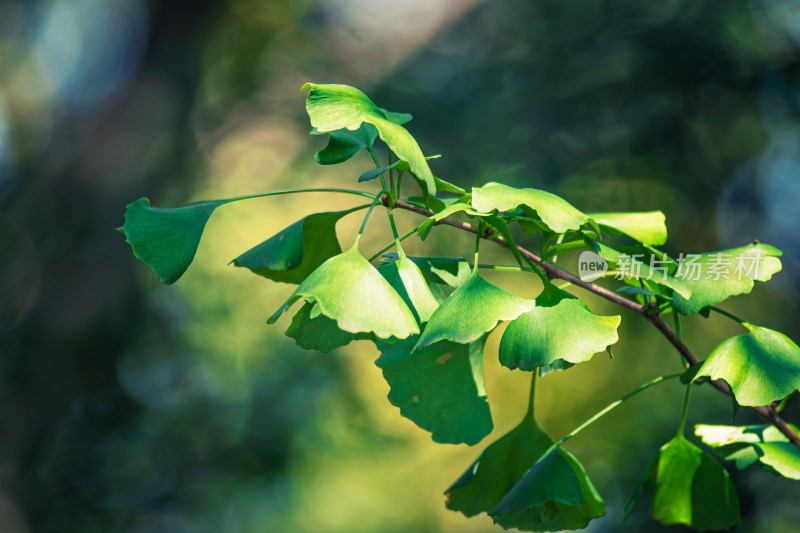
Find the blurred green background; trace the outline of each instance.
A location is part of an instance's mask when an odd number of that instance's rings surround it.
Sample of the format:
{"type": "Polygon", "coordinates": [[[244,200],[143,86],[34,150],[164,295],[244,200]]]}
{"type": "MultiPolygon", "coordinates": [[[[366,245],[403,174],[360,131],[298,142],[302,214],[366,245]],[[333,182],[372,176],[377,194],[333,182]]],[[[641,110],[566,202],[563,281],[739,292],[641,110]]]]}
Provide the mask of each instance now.
{"type": "MultiPolygon", "coordinates": [[[[175,286],[163,287],[117,233],[126,204],[144,195],[160,206],[300,186],[353,187],[358,174],[372,166],[366,154],[336,168],[316,166],[312,156],[325,140],[311,135],[299,87],[306,81],[357,85],[382,107],[415,115],[408,127],[426,154],[444,154],[431,164],[436,174],[466,188],[493,180],[556,191],[582,210],[663,210],[667,216],[670,254],[709,251],[762,239],[784,250],[784,269],[772,282],[723,305],[747,319],[800,340],[800,234],[797,230],[800,199],[800,4],[792,0],[664,1],[286,0],[159,1],[155,0],[2,0],[0,12],[0,531],[92,533],[297,532],[485,532],[498,530],[486,516],[468,520],[444,509],[442,492],[487,444],[513,427],[525,409],[529,374],[502,369],[496,359],[497,332],[490,339],[485,373],[496,431],[477,447],[437,445],[389,404],[373,346],[359,342],[330,354],[304,352],[282,334],[289,320],[268,328],[264,321],[292,290],[227,265],[232,258],[309,212],[343,207],[352,200],[321,195],[259,199],[226,206],[212,217],[193,266],[175,286]]],[[[590,524],[590,531],[659,531],[643,505],[622,525],[622,509],[648,459],[676,430],[682,391],[674,382],[644,393],[569,443],[609,504],[607,516],[590,524]]],[[[558,438],[605,404],[655,375],[681,368],[674,349],[639,317],[625,312],[614,359],[598,354],[592,361],[542,380],[537,393],[541,423],[558,438]]],[[[731,472],[742,500],[744,523],[738,531],[794,532],[800,519],[800,485],[757,470],[731,472]]],[[[720,316],[686,321],[684,337],[701,358],[739,327],[720,316]]],[[[729,423],[730,401],[706,386],[694,393],[689,423],[729,423]]],[[[469,255],[473,241],[454,230],[441,227],[426,242],[407,245],[412,254],[469,255]]],[[[489,280],[532,298],[540,288],[525,276],[492,273],[489,280]]],[[[385,216],[376,216],[365,237],[366,251],[389,242],[385,216]]],[[[338,226],[343,244],[349,243],[359,217],[348,217],[338,226]]],[[[619,313],[606,302],[580,294],[597,314],[619,313]]],[[[795,395],[784,414],[800,421],[800,403],[795,395]]],[[[485,245],[483,256],[508,264],[509,258],[485,245]]],[[[403,230],[421,221],[409,212],[400,221],[403,230]]],[[[736,423],[756,422],[745,410],[736,423]]]]}

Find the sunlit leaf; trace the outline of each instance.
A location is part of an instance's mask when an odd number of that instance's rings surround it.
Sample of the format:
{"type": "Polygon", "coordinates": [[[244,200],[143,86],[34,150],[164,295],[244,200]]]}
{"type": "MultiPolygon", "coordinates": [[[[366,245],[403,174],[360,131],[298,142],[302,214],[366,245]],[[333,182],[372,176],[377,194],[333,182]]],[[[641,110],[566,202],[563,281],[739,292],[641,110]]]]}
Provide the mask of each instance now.
{"type": "Polygon", "coordinates": [[[511,210],[520,205],[524,205],[535,211],[543,223],[556,233],[563,233],[569,230],[578,230],[587,220],[587,216],[576,209],[564,199],[545,191],[529,188],[518,189],[502,184],[493,182],[472,190],[472,204],[475,209],[482,212],[490,212],[495,209],[500,212],[511,210]]]}
{"type": "Polygon", "coordinates": [[[469,344],[458,344],[446,341],[437,343],[410,353],[417,339],[413,337],[393,345],[377,344],[382,353],[376,363],[383,371],[384,376],[391,388],[389,395],[390,402],[401,409],[401,414],[414,422],[423,429],[432,432],[432,438],[435,442],[476,444],[492,431],[493,427],[483,379],[483,347],[486,337],[484,336],[469,344]]]}
{"type": "Polygon", "coordinates": [[[696,381],[705,378],[713,380],[722,379],[728,383],[737,402],[745,406],[763,406],[782,399],[800,387],[800,348],[790,339],[779,332],[745,323],[749,333],[725,340],[709,355],[695,378],[696,381]]]}
{"type": "Polygon", "coordinates": [[[585,240],[589,248],[611,264],[617,269],[624,273],[627,278],[647,280],[670,288],[679,294],[687,298],[691,296],[692,292],[687,283],[664,272],[663,267],[651,268],[649,264],[643,263],[641,259],[632,255],[623,253],[599,242],[587,238],[585,240]]]}
{"type": "Polygon", "coordinates": [[[431,291],[418,266],[413,262],[401,251],[396,262],[380,265],[377,269],[403,299],[413,313],[418,323],[422,324],[427,322],[439,304],[431,291]]]}
{"type": "Polygon", "coordinates": [[[247,268],[256,274],[275,281],[290,283],[299,283],[318,267],[327,259],[342,252],[336,234],[336,223],[344,216],[355,210],[351,210],[337,212],[315,213],[298,221],[231,261],[235,266],[247,268]]]}
{"type": "MultiPolygon", "coordinates": [[[[774,426],[770,425],[754,426],[727,426],[697,425],[695,429],[695,434],[702,438],[703,442],[714,449],[715,453],[720,457],[727,460],[735,461],[738,468],[744,469],[758,462],[767,470],[781,476],[800,481],[800,448],[794,444],[774,426]]],[[[798,433],[798,427],[788,424],[791,429],[798,433]]]]}
{"type": "Polygon", "coordinates": [[[455,290],[432,315],[417,344],[415,350],[442,340],[448,340],[459,343],[467,343],[475,340],[493,329],[500,321],[511,320],[534,307],[534,301],[518,297],[487,282],[479,274],[474,273],[467,282],[455,290]]]}
{"type": "Polygon", "coordinates": [[[729,528],[741,522],[738,498],[733,484],[727,472],[709,455],[680,435],[667,442],[649,462],[637,488],[625,508],[625,519],[630,515],[640,494],[645,492],[654,494],[650,512],[654,519],[666,525],[682,524],[700,530],[717,530],[729,528]]]}
{"type": "Polygon", "coordinates": [[[297,300],[315,301],[323,315],[336,321],[339,329],[352,333],[372,333],[379,339],[403,339],[420,332],[418,326],[411,311],[400,296],[384,278],[358,251],[355,246],[349,250],[326,261],[304,280],[284,304],[268,319],[268,323],[273,323],[297,300]]]}
{"type": "Polygon", "coordinates": [[[119,229],[125,234],[127,242],[131,245],[134,255],[148,265],[164,284],[172,284],[181,277],[193,260],[207,221],[215,209],[231,200],[208,201],[191,204],[177,208],[153,208],[147,198],[141,198],[127,206],[125,214],[125,224],[119,229]]]}
{"type": "Polygon", "coordinates": [[[579,363],[587,360],[618,340],[617,329],[621,320],[620,316],[595,316],[582,301],[555,287],[551,283],[547,283],[543,291],[536,300],[536,307],[521,315],[510,323],[503,334],[499,350],[501,364],[509,368],[530,371],[537,367],[550,365],[560,359],[572,363],[579,363]]]}
{"type": "Polygon", "coordinates": [[[350,159],[362,149],[371,150],[378,135],[377,129],[371,124],[364,123],[355,130],[343,129],[327,132],[321,132],[316,129],[311,133],[320,135],[324,134],[328,134],[329,138],[327,146],[315,154],[315,160],[322,165],[328,165],[341,163],[350,159]]]}
{"type": "Polygon", "coordinates": [[[667,231],[664,212],[659,211],[650,212],[595,213],[586,215],[592,219],[603,229],[612,234],[623,233],[642,243],[654,246],[664,245],[667,239],[667,231]]]}
{"type": "Polygon", "coordinates": [[[516,528],[527,531],[552,531],[581,529],[587,526],[588,522],[605,514],[605,503],[588,477],[584,469],[574,456],[560,446],[556,446],[536,462],[489,513],[496,523],[507,529],[516,528]]]}
{"type": "Polygon", "coordinates": [[[312,319],[312,310],[315,304],[314,302],[307,302],[293,317],[291,323],[285,332],[287,336],[294,338],[297,344],[306,349],[312,349],[327,352],[345,345],[354,340],[368,339],[371,335],[363,333],[355,334],[340,330],[335,321],[321,314],[317,314],[312,319]]]}
{"type": "Polygon", "coordinates": [[[436,195],[436,185],[432,173],[422,152],[414,139],[405,128],[395,122],[401,122],[395,114],[388,114],[378,107],[360,90],[343,85],[319,84],[307,83],[300,90],[309,90],[306,102],[306,108],[314,128],[320,132],[329,132],[343,129],[354,130],[360,127],[365,122],[373,125],[377,130],[380,137],[400,159],[407,161],[411,172],[418,180],[424,191],[430,195],[436,195]]]}
{"type": "Polygon", "coordinates": [[[677,295],[673,298],[675,306],[681,313],[688,314],[697,312],[707,306],[715,305],[734,295],[750,293],[754,286],[754,281],[767,281],[782,268],[781,261],[777,258],[782,255],[781,251],[771,246],[763,244],[753,244],[743,247],[701,254],[691,258],[687,256],[675,276],[691,290],[691,296],[677,295]]]}
{"type": "MultiPolygon", "coordinates": [[[[456,288],[467,282],[473,273],[470,265],[464,258],[446,257],[410,257],[408,258],[418,266],[425,276],[430,282],[445,285],[456,288]]],[[[385,261],[393,262],[397,260],[398,255],[394,253],[390,253],[383,256],[385,261]]]]}

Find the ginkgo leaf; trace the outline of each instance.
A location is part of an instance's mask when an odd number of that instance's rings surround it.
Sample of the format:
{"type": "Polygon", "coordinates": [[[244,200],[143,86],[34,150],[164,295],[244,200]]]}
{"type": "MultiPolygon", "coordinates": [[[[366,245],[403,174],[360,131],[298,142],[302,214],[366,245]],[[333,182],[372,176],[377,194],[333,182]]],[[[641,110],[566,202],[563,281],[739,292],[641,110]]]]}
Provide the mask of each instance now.
{"type": "Polygon", "coordinates": [[[578,230],[587,220],[587,216],[575,208],[565,200],[551,193],[537,189],[527,188],[520,189],[497,183],[491,182],[482,187],[472,189],[472,204],[475,209],[481,212],[490,212],[495,209],[500,212],[512,210],[518,206],[523,205],[533,209],[544,224],[556,233],[563,233],[569,230],[578,230]]]}
{"type": "Polygon", "coordinates": [[[658,246],[665,244],[667,239],[667,231],[664,212],[659,211],[635,212],[603,213],[586,214],[592,219],[603,229],[611,235],[623,233],[644,244],[658,246]]]}
{"type": "MultiPolygon", "coordinates": [[[[734,461],[739,469],[744,469],[758,462],[767,470],[781,476],[800,481],[800,448],[794,444],[774,426],[770,425],[752,426],[729,426],[697,425],[694,433],[701,438],[705,444],[713,448],[716,454],[723,459],[734,461]]],[[[798,427],[788,424],[793,431],[798,432],[798,427]]]]}
{"type": "Polygon", "coordinates": [[[372,333],[379,339],[402,339],[418,333],[419,329],[413,314],[401,297],[383,277],[359,252],[355,245],[349,250],[326,261],[304,280],[284,304],[268,319],[268,323],[274,323],[292,304],[301,299],[308,301],[315,300],[321,314],[336,321],[339,329],[352,333],[372,333]]]}
{"type": "Polygon", "coordinates": [[[372,150],[374,143],[378,136],[378,131],[373,125],[365,123],[355,130],[343,129],[327,132],[320,132],[315,128],[311,134],[319,135],[328,134],[329,138],[327,146],[315,154],[315,159],[319,164],[326,165],[338,164],[346,161],[350,159],[362,149],[372,150]]]}
{"type": "Polygon", "coordinates": [[[446,490],[446,508],[459,511],[468,517],[492,510],[512,488],[515,484],[552,445],[553,441],[541,428],[529,412],[518,426],[486,448],[476,461],[465,471],[463,475],[446,490]]]}
{"type": "Polygon", "coordinates": [[[679,295],[674,296],[674,306],[683,314],[695,313],[708,306],[717,304],[732,296],[751,292],[755,281],[767,281],[783,267],[779,258],[782,254],[781,250],[768,245],[757,243],[737,248],[701,254],[687,255],[674,276],[691,290],[691,296],[679,295]]]}
{"type": "Polygon", "coordinates": [[[321,314],[312,313],[315,302],[307,302],[293,317],[291,323],[285,332],[287,336],[294,338],[297,344],[303,348],[329,352],[354,340],[369,339],[371,335],[362,333],[354,334],[339,329],[337,322],[321,314]]]}
{"type": "Polygon", "coordinates": [[[336,235],[336,223],[344,216],[360,208],[336,212],[316,213],[303,218],[231,261],[235,266],[247,268],[256,274],[278,282],[299,283],[318,267],[327,259],[341,253],[341,249],[336,235]]]}
{"type": "Polygon", "coordinates": [[[396,122],[401,122],[395,114],[388,113],[378,107],[360,90],[344,85],[306,83],[301,90],[309,90],[306,102],[306,108],[314,128],[320,132],[329,132],[343,129],[354,130],[358,128],[364,123],[372,124],[377,130],[380,137],[400,159],[407,161],[411,172],[419,182],[426,194],[436,195],[436,185],[432,173],[422,152],[417,143],[405,128],[396,122]]]}
{"type": "MultiPolygon", "coordinates": [[[[413,257],[409,256],[409,259],[418,266],[428,280],[433,283],[445,285],[456,288],[467,282],[473,273],[470,265],[463,257],[413,257]]],[[[398,259],[398,254],[394,253],[389,253],[384,255],[382,261],[394,262],[398,259]]]]}
{"type": "Polygon", "coordinates": [[[745,406],[763,406],[784,398],[800,387],[800,347],[780,332],[744,323],[750,333],[725,340],[710,354],[695,377],[695,381],[706,378],[712,380],[722,379],[728,383],[737,402],[745,406]]]}
{"type": "Polygon", "coordinates": [[[425,324],[439,305],[423,276],[418,266],[411,261],[401,250],[397,261],[379,266],[378,271],[392,286],[403,299],[413,313],[418,323],[425,324]]]}
{"type": "Polygon", "coordinates": [[[547,283],[544,290],[536,300],[536,307],[521,315],[510,323],[503,334],[499,349],[500,363],[509,368],[530,371],[542,366],[548,366],[561,359],[570,363],[578,363],[588,360],[597,352],[604,351],[606,347],[617,342],[618,338],[617,329],[621,320],[620,316],[595,316],[582,301],[555,287],[551,283],[547,283]]]}
{"type": "Polygon", "coordinates": [[[446,505],[448,509],[461,512],[468,517],[492,510],[513,487],[516,483],[550,448],[555,443],[540,427],[535,416],[535,404],[534,400],[536,381],[532,380],[527,413],[520,423],[512,430],[486,448],[470,466],[445,492],[447,498],[446,505]]]}
{"type": "Polygon", "coordinates": [[[400,408],[401,414],[411,420],[421,428],[431,432],[433,441],[444,443],[463,443],[474,445],[491,432],[493,426],[484,385],[483,370],[483,348],[486,337],[484,336],[469,344],[459,344],[445,341],[437,343],[411,353],[417,338],[407,339],[393,345],[377,344],[382,354],[375,364],[383,370],[383,374],[391,389],[388,396],[391,403],[400,408]]]}
{"type": "Polygon", "coordinates": [[[605,503],[588,477],[584,469],[574,456],[560,446],[556,446],[536,462],[489,513],[496,523],[507,529],[514,528],[529,531],[552,531],[581,529],[587,526],[588,522],[605,514],[605,503]]]}
{"type": "Polygon", "coordinates": [[[191,204],[177,208],[153,208],[147,198],[141,198],[127,206],[125,214],[125,224],[119,229],[125,234],[127,242],[131,245],[134,255],[148,265],[164,284],[171,284],[179,279],[191,263],[195,255],[207,221],[216,208],[233,200],[206,201],[191,204]]]}
{"type": "Polygon", "coordinates": [[[629,517],[640,494],[644,492],[654,493],[650,511],[652,518],[666,525],[682,524],[700,530],[719,530],[729,528],[741,522],[738,498],[733,484],[727,472],[709,455],[679,434],[663,446],[649,462],[637,488],[626,505],[625,518],[629,517]]]}
{"type": "Polygon", "coordinates": [[[511,320],[534,307],[534,301],[518,297],[487,282],[476,271],[467,282],[455,290],[439,307],[432,315],[417,344],[415,350],[442,340],[448,340],[459,343],[467,343],[475,340],[491,330],[501,321],[511,320]]]}
{"type": "Polygon", "coordinates": [[[685,281],[671,276],[664,271],[665,267],[651,267],[633,255],[623,253],[599,242],[588,238],[584,240],[589,248],[626,275],[625,278],[647,280],[670,288],[680,295],[688,298],[692,296],[692,290],[685,281]]]}

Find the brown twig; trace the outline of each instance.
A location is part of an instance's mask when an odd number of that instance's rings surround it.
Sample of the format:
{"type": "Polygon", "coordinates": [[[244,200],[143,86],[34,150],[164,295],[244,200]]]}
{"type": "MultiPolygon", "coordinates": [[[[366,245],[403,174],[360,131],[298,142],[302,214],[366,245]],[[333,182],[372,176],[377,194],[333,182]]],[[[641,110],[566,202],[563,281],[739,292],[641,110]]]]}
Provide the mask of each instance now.
{"type": "MultiPolygon", "coordinates": [[[[677,350],[690,365],[695,365],[700,361],[688,347],[660,317],[658,313],[653,314],[644,306],[607,289],[585,281],[555,265],[545,262],[537,255],[523,248],[518,246],[519,252],[544,270],[548,278],[563,280],[637,313],[644,317],[656,327],[677,350]]],[[[762,407],[750,407],[748,408],[775,426],[793,443],[800,446],[800,435],[794,432],[782,418],[769,406],[762,407]]],[[[435,222],[435,225],[448,225],[475,234],[479,232],[477,228],[467,223],[446,218],[435,222]]],[[[397,201],[394,207],[414,212],[427,217],[434,216],[433,212],[403,201],[397,201]]],[[[724,393],[730,395],[730,389],[724,381],[719,380],[711,383],[718,389],[724,393]]],[[[509,243],[495,238],[489,239],[486,234],[481,237],[510,249],[509,243]]],[[[385,194],[382,199],[383,205],[388,206],[388,198],[385,194]]]]}

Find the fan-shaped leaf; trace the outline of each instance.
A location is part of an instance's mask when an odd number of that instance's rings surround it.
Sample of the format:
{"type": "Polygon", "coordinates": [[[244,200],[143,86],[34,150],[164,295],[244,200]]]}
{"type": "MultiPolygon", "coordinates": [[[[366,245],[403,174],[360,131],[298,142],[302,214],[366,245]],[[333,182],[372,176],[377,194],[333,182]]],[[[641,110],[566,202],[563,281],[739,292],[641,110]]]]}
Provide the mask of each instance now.
{"type": "Polygon", "coordinates": [[[232,200],[206,201],[187,205],[182,207],[165,209],[152,207],[148,198],[141,198],[127,206],[125,214],[125,224],[119,229],[125,234],[127,242],[131,245],[134,255],[148,265],[164,284],[171,284],[179,279],[191,263],[194,257],[208,219],[216,208],[232,200]]]}
{"type": "Polygon", "coordinates": [[[426,323],[439,304],[431,291],[418,266],[411,261],[401,250],[397,261],[379,266],[378,270],[403,299],[413,313],[418,323],[422,324],[426,323]]]}
{"type": "Polygon", "coordinates": [[[475,209],[482,212],[489,212],[495,209],[500,212],[511,210],[520,205],[524,205],[535,211],[543,223],[556,233],[563,233],[569,230],[578,230],[587,220],[587,216],[576,209],[564,199],[545,191],[529,188],[520,189],[493,182],[479,188],[472,188],[472,204],[475,209]]]}
{"type": "Polygon", "coordinates": [[[695,381],[705,378],[713,380],[722,379],[729,384],[737,403],[747,406],[762,406],[784,398],[800,387],[800,348],[790,339],[779,332],[745,323],[750,333],[725,340],[710,354],[696,376],[695,381]]]}
{"type": "Polygon", "coordinates": [[[268,323],[274,323],[292,304],[301,299],[308,301],[313,299],[317,304],[321,313],[327,317],[337,321],[338,328],[351,333],[372,333],[379,339],[402,339],[418,333],[419,329],[412,313],[401,297],[370,263],[362,256],[355,245],[349,250],[326,261],[304,280],[286,302],[268,319],[268,323]]]}
{"type": "Polygon", "coordinates": [[[468,517],[484,512],[488,512],[496,506],[522,476],[552,445],[554,441],[541,429],[530,412],[518,426],[486,448],[476,461],[468,468],[460,478],[447,489],[447,508],[461,512],[468,517]]]}
{"type": "Polygon", "coordinates": [[[465,284],[454,291],[432,315],[417,344],[415,350],[442,340],[448,340],[459,343],[472,342],[493,329],[500,321],[511,320],[534,307],[534,301],[520,298],[487,282],[479,274],[474,273],[465,284]]]}
{"type": "Polygon", "coordinates": [[[626,506],[625,519],[630,515],[640,494],[644,492],[653,492],[654,496],[650,511],[653,518],[666,525],[681,524],[701,530],[717,530],[729,528],[741,522],[738,499],[735,489],[726,470],[706,453],[679,435],[664,445],[648,464],[637,488],[626,506]]]}
{"type": "Polygon", "coordinates": [[[492,431],[492,422],[483,380],[483,347],[486,337],[484,336],[469,344],[460,344],[444,341],[410,353],[417,339],[413,337],[393,345],[377,344],[382,353],[376,363],[383,371],[384,376],[391,388],[389,395],[390,402],[401,409],[401,414],[414,422],[421,428],[431,432],[433,441],[444,443],[463,443],[474,445],[492,431]]]}
{"type": "Polygon", "coordinates": [[[501,364],[512,369],[517,368],[528,371],[563,360],[572,363],[579,363],[587,360],[618,340],[617,329],[621,320],[620,316],[595,316],[584,303],[547,282],[544,290],[536,300],[536,307],[521,315],[510,323],[504,333],[500,345],[499,352],[501,364]]]}
{"type": "Polygon", "coordinates": [[[581,464],[567,451],[560,446],[556,446],[534,464],[495,507],[489,513],[495,522],[507,529],[512,527],[528,531],[550,531],[582,529],[593,519],[605,515],[605,503],[589,479],[581,464]]]}
{"type": "Polygon", "coordinates": [[[588,214],[587,216],[594,220],[601,228],[613,235],[623,233],[644,244],[658,246],[665,244],[667,239],[667,231],[664,212],[659,211],[650,212],[629,212],[588,214]]]}
{"type": "Polygon", "coordinates": [[[337,212],[314,213],[285,228],[275,235],[234,259],[232,263],[236,266],[250,269],[254,273],[272,280],[287,283],[299,283],[318,267],[327,259],[341,253],[335,229],[337,220],[359,208],[337,212]]]}
{"type": "MultiPolygon", "coordinates": [[[[792,479],[800,480],[800,448],[791,442],[775,427],[770,425],[754,426],[727,426],[699,425],[695,428],[695,434],[702,438],[703,442],[714,449],[715,453],[721,458],[734,461],[739,469],[746,468],[759,461],[765,469],[779,475],[792,479]]],[[[790,424],[791,429],[798,433],[798,428],[790,424]]]]}
{"type": "Polygon", "coordinates": [[[312,125],[320,132],[329,132],[343,129],[354,130],[360,127],[365,122],[373,125],[377,130],[380,137],[400,159],[407,160],[411,173],[415,176],[426,194],[436,195],[436,185],[431,171],[422,152],[413,137],[400,125],[402,116],[398,114],[388,113],[378,107],[361,91],[350,86],[306,83],[301,90],[309,89],[306,106],[312,125]]]}
{"type": "Polygon", "coordinates": [[[708,306],[717,304],[732,296],[751,292],[754,286],[754,281],[767,281],[783,267],[779,258],[783,252],[771,246],[757,243],[737,248],[688,256],[674,276],[691,290],[691,296],[677,295],[673,298],[675,306],[681,313],[688,314],[697,312],[708,306]]]}

